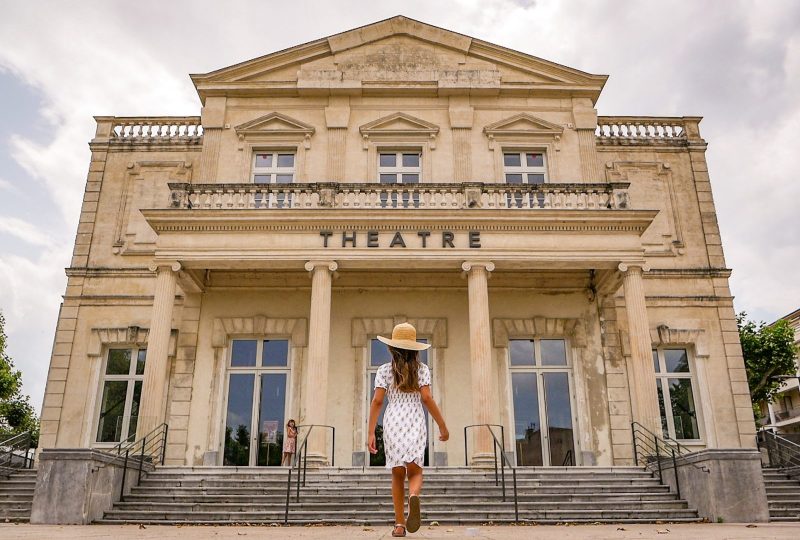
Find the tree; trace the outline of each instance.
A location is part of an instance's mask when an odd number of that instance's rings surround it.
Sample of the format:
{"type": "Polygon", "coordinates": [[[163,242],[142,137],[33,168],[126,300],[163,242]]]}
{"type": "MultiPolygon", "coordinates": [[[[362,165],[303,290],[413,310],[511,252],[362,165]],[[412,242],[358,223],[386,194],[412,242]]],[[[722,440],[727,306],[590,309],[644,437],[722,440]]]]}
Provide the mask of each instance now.
{"type": "Polygon", "coordinates": [[[21,394],[22,384],[22,375],[20,371],[15,369],[13,362],[6,352],[7,337],[4,331],[5,321],[0,313],[0,440],[4,440],[14,435],[27,431],[32,431],[34,446],[38,441],[38,420],[28,397],[21,394]]]}
{"type": "Polygon", "coordinates": [[[798,369],[795,358],[798,353],[793,330],[786,321],[782,319],[771,325],[766,325],[763,321],[757,324],[746,319],[747,313],[743,312],[737,315],[737,322],[752,401],[757,404],[763,401],[770,401],[782,384],[780,377],[796,375],[798,369]]]}

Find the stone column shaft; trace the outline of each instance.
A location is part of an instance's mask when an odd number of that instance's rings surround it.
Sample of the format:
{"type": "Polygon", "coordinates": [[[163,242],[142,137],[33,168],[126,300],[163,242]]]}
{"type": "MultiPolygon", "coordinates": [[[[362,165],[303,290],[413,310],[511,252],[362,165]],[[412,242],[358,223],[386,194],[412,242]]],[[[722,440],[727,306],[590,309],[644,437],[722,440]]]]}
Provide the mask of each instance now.
{"type": "MultiPolygon", "coordinates": [[[[492,399],[497,393],[492,391],[491,333],[488,292],[488,278],[495,265],[490,262],[465,262],[461,268],[467,273],[468,285],[470,343],[470,361],[473,419],[473,424],[485,424],[491,422],[492,399]]],[[[487,428],[473,428],[474,432],[472,462],[480,462],[489,459],[493,454],[492,440],[487,428]]]]}
{"type": "Polygon", "coordinates": [[[657,395],[655,371],[652,358],[652,347],[642,274],[642,267],[622,264],[618,267],[623,273],[623,285],[631,351],[631,359],[629,368],[633,385],[631,390],[633,420],[638,422],[657,435],[662,436],[660,414],[657,395]]]}
{"type": "MultiPolygon", "coordinates": [[[[327,398],[330,340],[331,292],[333,273],[339,265],[333,261],[309,261],[304,267],[311,273],[312,285],[309,321],[309,334],[306,373],[306,384],[303,392],[305,404],[305,418],[303,423],[307,425],[312,424],[323,425],[327,423],[327,398]]],[[[323,464],[328,462],[326,428],[315,428],[309,442],[309,459],[314,463],[323,464]]]]}
{"type": "Polygon", "coordinates": [[[144,436],[164,421],[167,381],[169,370],[168,355],[177,278],[176,273],[180,268],[180,264],[176,263],[172,266],[159,266],[155,269],[157,273],[152,313],[149,332],[141,399],[137,424],[137,438],[144,436]]]}

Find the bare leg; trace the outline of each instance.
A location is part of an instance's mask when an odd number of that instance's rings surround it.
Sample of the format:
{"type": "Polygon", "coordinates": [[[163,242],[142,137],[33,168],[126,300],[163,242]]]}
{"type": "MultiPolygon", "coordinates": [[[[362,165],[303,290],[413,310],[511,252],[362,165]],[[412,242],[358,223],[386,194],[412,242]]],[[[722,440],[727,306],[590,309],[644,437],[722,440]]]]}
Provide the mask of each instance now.
{"type": "Polygon", "coordinates": [[[409,483],[409,495],[419,495],[421,492],[423,480],[423,469],[413,462],[406,465],[409,483]]]}
{"type": "Polygon", "coordinates": [[[288,456],[289,454],[285,452],[282,454],[281,465],[281,466],[285,466],[287,461],[288,456]]]}
{"type": "Polygon", "coordinates": [[[392,494],[395,516],[395,524],[405,524],[405,516],[404,512],[405,498],[405,480],[406,468],[401,466],[401,467],[392,467],[392,494]]]}

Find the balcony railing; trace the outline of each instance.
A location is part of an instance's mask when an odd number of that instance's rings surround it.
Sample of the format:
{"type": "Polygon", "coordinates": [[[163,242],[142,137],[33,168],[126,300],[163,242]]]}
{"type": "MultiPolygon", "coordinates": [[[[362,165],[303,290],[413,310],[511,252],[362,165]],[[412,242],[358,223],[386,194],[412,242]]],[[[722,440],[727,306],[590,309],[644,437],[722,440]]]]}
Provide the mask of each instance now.
{"type": "Polygon", "coordinates": [[[791,419],[795,419],[800,420],[800,408],[791,408],[793,409],[775,411],[775,417],[778,422],[780,422],[791,419]]]}
{"type": "Polygon", "coordinates": [[[330,183],[268,184],[202,184],[170,183],[172,208],[193,209],[316,209],[323,208],[346,209],[547,209],[600,210],[628,208],[628,183],[525,184],[521,185],[470,183],[432,184],[330,183]]]}
{"type": "Polygon", "coordinates": [[[133,143],[144,144],[163,143],[184,143],[197,144],[201,142],[203,130],[200,117],[188,116],[190,117],[119,117],[113,118],[109,141],[118,144],[133,143]]]}
{"type": "Polygon", "coordinates": [[[620,144],[643,145],[653,144],[684,145],[688,143],[690,137],[696,137],[699,141],[699,131],[697,126],[700,118],[690,117],[650,117],[616,116],[599,116],[598,121],[598,126],[595,133],[599,144],[620,144]]]}

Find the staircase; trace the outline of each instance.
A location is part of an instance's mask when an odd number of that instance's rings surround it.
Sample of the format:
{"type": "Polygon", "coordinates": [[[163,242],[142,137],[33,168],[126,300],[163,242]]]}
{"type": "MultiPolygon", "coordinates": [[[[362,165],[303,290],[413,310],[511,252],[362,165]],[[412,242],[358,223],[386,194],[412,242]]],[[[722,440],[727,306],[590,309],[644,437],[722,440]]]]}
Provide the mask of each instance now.
{"type": "MultiPolygon", "coordinates": [[[[135,523],[169,524],[283,523],[286,497],[286,468],[159,467],[98,522],[106,524],[135,523]]],[[[517,469],[517,479],[520,520],[541,523],[639,523],[700,521],[697,511],[690,508],[648,471],[637,467],[554,467],[517,469]]],[[[323,523],[378,524],[393,522],[389,472],[384,470],[323,468],[308,471],[306,486],[301,488],[300,502],[294,501],[296,484],[292,485],[289,520],[293,524],[323,523]]],[[[425,472],[422,515],[424,522],[436,521],[451,524],[514,522],[513,486],[510,473],[506,475],[507,499],[503,503],[501,488],[495,485],[494,472],[461,468],[428,468],[425,472]]]]}
{"type": "Polygon", "coordinates": [[[21,469],[10,473],[10,476],[0,476],[0,522],[29,522],[31,509],[36,481],[37,470],[27,469],[21,469]]]}
{"type": "Polygon", "coordinates": [[[800,479],[790,477],[786,474],[778,469],[764,469],[764,479],[769,507],[770,522],[796,522],[800,521],[800,479]]]}

